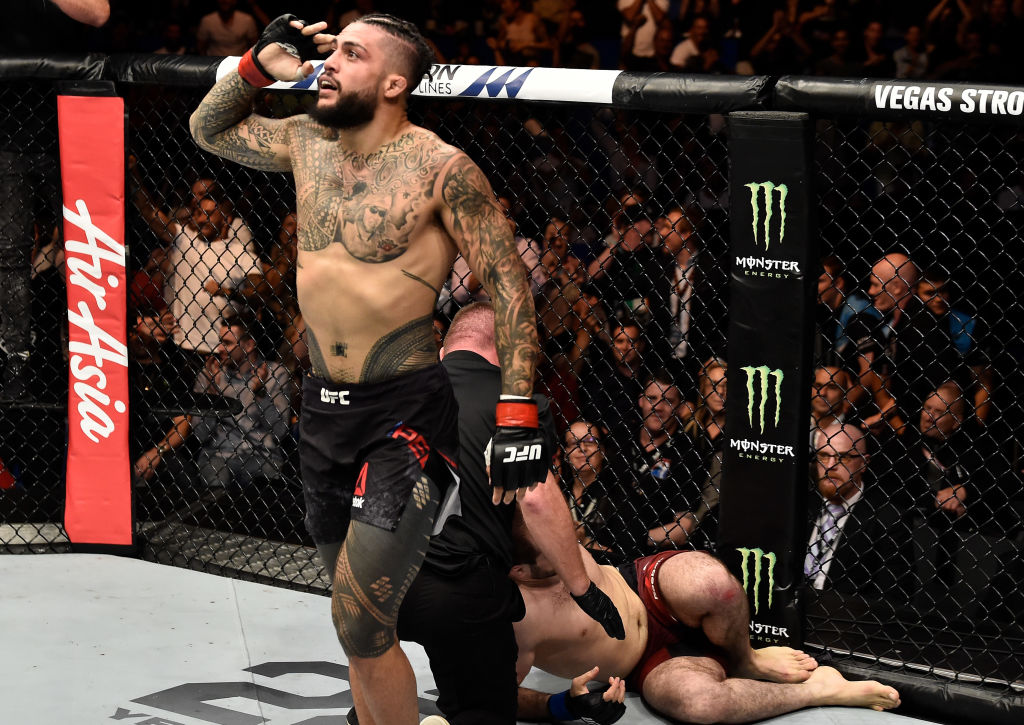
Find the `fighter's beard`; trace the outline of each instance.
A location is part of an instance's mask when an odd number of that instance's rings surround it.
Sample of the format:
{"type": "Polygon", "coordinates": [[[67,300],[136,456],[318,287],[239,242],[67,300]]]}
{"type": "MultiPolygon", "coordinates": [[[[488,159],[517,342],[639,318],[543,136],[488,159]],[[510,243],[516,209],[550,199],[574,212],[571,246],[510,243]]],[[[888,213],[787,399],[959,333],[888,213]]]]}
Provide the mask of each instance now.
{"type": "Polygon", "coordinates": [[[373,93],[362,93],[354,92],[343,95],[339,93],[335,102],[328,106],[323,106],[318,103],[309,111],[310,117],[318,123],[329,128],[338,129],[350,129],[364,125],[373,120],[376,111],[377,101],[373,93]]]}

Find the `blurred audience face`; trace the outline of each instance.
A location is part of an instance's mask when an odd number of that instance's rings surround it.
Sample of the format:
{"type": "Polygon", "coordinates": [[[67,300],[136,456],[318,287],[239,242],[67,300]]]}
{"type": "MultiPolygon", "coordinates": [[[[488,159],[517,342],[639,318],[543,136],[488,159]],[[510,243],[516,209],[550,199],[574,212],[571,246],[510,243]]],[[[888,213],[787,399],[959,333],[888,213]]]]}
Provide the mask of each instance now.
{"type": "Polygon", "coordinates": [[[643,426],[650,434],[666,433],[671,435],[678,426],[678,412],[683,401],[681,393],[675,385],[656,380],[652,380],[645,388],[638,401],[643,426]]]}
{"type": "Polygon", "coordinates": [[[904,39],[908,48],[915,53],[919,50],[921,43],[921,28],[915,25],[908,28],[905,34],[904,39]]]}
{"type": "Polygon", "coordinates": [[[918,297],[932,313],[937,316],[945,315],[950,310],[950,293],[946,282],[924,279],[917,285],[916,292],[918,297]]]}
{"type": "Polygon", "coordinates": [[[632,368],[638,365],[644,344],[640,328],[632,324],[625,324],[616,330],[613,339],[613,351],[615,360],[618,365],[632,368]]]}
{"type": "Polygon", "coordinates": [[[655,225],[657,232],[665,251],[674,256],[686,247],[686,243],[693,231],[692,226],[681,210],[673,209],[658,219],[655,225]]]}
{"type": "Polygon", "coordinates": [[[846,372],[835,366],[821,366],[816,369],[812,386],[812,394],[811,403],[812,411],[816,418],[831,416],[838,417],[844,415],[848,410],[850,405],[847,399],[848,381],[846,372]]]}
{"type": "Polygon", "coordinates": [[[202,236],[208,241],[219,239],[227,224],[223,211],[214,199],[205,196],[192,211],[192,223],[202,236]]]}
{"type": "Polygon", "coordinates": [[[864,41],[867,48],[874,50],[879,47],[884,31],[882,23],[875,21],[870,23],[865,27],[864,34],[864,41]]]}
{"type": "Polygon", "coordinates": [[[701,398],[700,402],[714,415],[718,415],[724,412],[726,403],[727,372],[725,368],[718,365],[705,367],[704,372],[700,375],[699,390],[701,398]]]}
{"type": "Polygon", "coordinates": [[[845,56],[849,48],[850,41],[848,32],[841,29],[834,32],[831,42],[832,49],[835,55],[840,58],[845,56]]]}
{"type": "Polygon", "coordinates": [[[659,26],[654,38],[655,54],[658,57],[667,59],[671,54],[675,45],[675,34],[670,24],[663,24],[659,26]]]}
{"type": "Polygon", "coordinates": [[[950,438],[960,427],[963,421],[963,410],[967,404],[958,392],[950,388],[940,388],[927,397],[923,404],[920,420],[920,430],[925,437],[940,441],[950,438]]]}
{"type": "Polygon", "coordinates": [[[817,434],[816,464],[819,494],[826,500],[837,501],[841,498],[849,498],[861,485],[862,477],[868,461],[865,432],[855,426],[846,425],[842,426],[830,426],[817,434]]]}
{"type": "Polygon", "coordinates": [[[894,254],[884,257],[872,267],[868,292],[876,309],[884,314],[896,308],[910,295],[911,287],[916,281],[916,272],[912,264],[906,256],[898,254],[894,254]]]}
{"type": "Polygon", "coordinates": [[[569,251],[569,242],[568,240],[569,228],[565,221],[557,217],[551,217],[545,227],[544,232],[544,244],[546,249],[551,251],[560,259],[564,259],[567,255],[569,251]]]}
{"type": "Polygon", "coordinates": [[[216,353],[220,358],[222,366],[228,369],[238,369],[246,360],[255,345],[253,339],[244,339],[244,332],[240,326],[224,324],[220,329],[220,342],[216,349],[216,353]]]}
{"type": "Polygon", "coordinates": [[[237,4],[237,0],[217,0],[217,4],[218,10],[222,15],[227,16],[231,14],[235,11],[237,4]]]}
{"type": "Polygon", "coordinates": [[[650,220],[645,218],[638,219],[632,223],[623,218],[620,221],[619,233],[621,238],[623,247],[627,250],[632,251],[640,248],[651,239],[654,226],[650,220]]]}
{"type": "Polygon", "coordinates": [[[837,310],[845,298],[845,281],[838,270],[825,267],[819,276],[817,284],[818,302],[827,305],[830,309],[837,310]]]}
{"type": "Polygon", "coordinates": [[[564,453],[566,461],[574,473],[579,473],[591,470],[599,473],[603,467],[604,459],[604,453],[601,441],[600,432],[597,427],[586,421],[578,421],[571,424],[564,437],[564,453]]]}
{"type": "Polygon", "coordinates": [[[172,22],[165,26],[163,33],[164,48],[172,53],[177,51],[182,45],[182,29],[180,23],[172,22]]]}
{"type": "Polygon", "coordinates": [[[696,18],[691,27],[689,33],[689,39],[699,48],[704,48],[710,36],[710,28],[708,22],[705,18],[696,18]]]}

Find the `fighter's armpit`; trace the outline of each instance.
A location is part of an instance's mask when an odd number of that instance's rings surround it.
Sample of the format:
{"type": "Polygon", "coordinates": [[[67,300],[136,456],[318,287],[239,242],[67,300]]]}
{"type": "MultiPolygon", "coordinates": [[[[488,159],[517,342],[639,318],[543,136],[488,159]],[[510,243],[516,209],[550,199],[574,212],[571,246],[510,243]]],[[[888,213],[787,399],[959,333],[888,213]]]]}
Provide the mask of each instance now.
{"type": "Polygon", "coordinates": [[[290,119],[271,119],[251,114],[251,106],[256,90],[247,84],[235,73],[230,73],[213,87],[190,118],[190,130],[198,145],[209,152],[252,168],[271,171],[291,171],[291,160],[288,145],[290,119]]]}

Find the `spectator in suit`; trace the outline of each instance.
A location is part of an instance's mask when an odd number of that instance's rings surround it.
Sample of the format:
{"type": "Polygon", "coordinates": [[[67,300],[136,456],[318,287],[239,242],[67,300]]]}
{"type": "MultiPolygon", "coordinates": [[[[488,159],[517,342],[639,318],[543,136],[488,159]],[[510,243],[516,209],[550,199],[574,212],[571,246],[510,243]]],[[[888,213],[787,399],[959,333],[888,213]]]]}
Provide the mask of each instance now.
{"type": "Polygon", "coordinates": [[[946,383],[937,387],[924,400],[916,426],[910,427],[901,438],[890,441],[882,450],[878,480],[892,498],[906,508],[914,508],[928,518],[947,526],[963,519],[979,522],[988,520],[993,512],[982,501],[991,491],[990,463],[984,451],[987,440],[978,427],[972,424],[969,402],[955,383],[946,383]],[[970,510],[972,516],[964,519],[970,510]]]}
{"type": "Polygon", "coordinates": [[[896,509],[886,504],[881,492],[868,485],[865,476],[870,459],[866,431],[850,424],[834,424],[817,432],[816,472],[817,496],[812,497],[809,509],[810,533],[804,563],[804,571],[808,585],[817,590],[830,589],[871,598],[891,598],[899,595],[899,567],[907,560],[900,552],[896,509]]]}

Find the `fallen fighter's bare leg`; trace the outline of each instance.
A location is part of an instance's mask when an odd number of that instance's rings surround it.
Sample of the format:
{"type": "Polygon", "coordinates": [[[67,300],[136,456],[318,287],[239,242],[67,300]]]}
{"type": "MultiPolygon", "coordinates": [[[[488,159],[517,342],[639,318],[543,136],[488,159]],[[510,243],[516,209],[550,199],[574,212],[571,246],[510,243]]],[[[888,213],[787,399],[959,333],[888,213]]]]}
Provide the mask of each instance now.
{"type": "Polygon", "coordinates": [[[671,558],[662,563],[657,575],[657,585],[665,602],[679,621],[688,626],[702,629],[711,642],[722,649],[729,659],[730,676],[784,683],[804,682],[817,666],[816,661],[804,652],[787,647],[751,648],[749,636],[749,609],[745,592],[739,582],[720,561],[703,552],[687,552],[671,558]]]}
{"type": "Polygon", "coordinates": [[[648,704],[663,715],[693,723],[744,723],[776,716],[807,707],[824,706],[865,707],[880,711],[898,706],[901,702],[895,689],[874,681],[848,681],[832,667],[819,667],[802,683],[772,683],[740,678],[728,678],[720,664],[711,658],[679,657],[668,660],[654,669],[644,682],[643,695],[648,704]]]}

